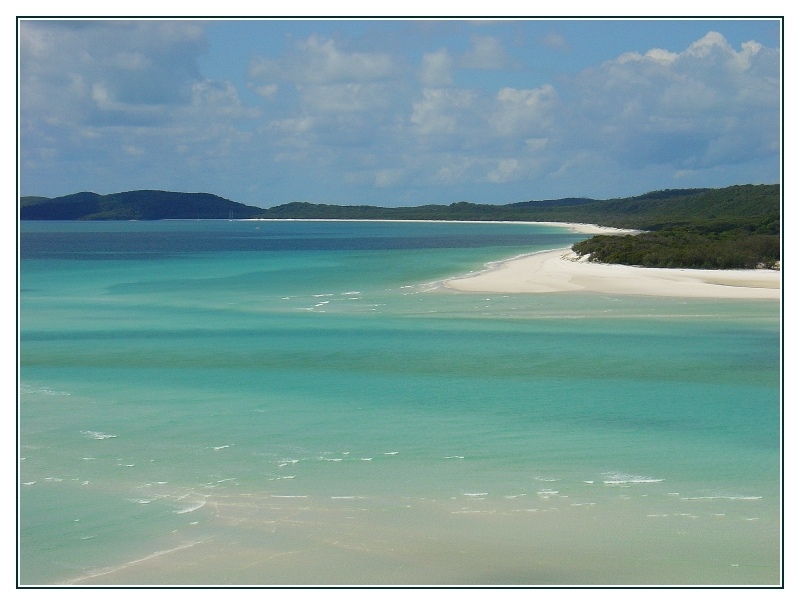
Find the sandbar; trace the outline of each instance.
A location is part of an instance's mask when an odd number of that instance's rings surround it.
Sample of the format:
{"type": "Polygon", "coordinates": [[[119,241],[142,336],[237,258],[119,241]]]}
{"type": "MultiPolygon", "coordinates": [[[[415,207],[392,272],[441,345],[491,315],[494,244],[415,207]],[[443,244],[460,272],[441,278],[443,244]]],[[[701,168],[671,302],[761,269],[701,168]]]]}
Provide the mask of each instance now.
{"type": "Polygon", "coordinates": [[[590,262],[587,257],[580,258],[568,247],[523,256],[490,265],[487,270],[465,276],[448,279],[441,282],[445,288],[466,292],[507,293],[543,293],[583,291],[609,294],[655,296],[685,298],[710,298],[780,300],[781,271],[767,269],[745,270],[716,270],[651,268],[590,262]]]}

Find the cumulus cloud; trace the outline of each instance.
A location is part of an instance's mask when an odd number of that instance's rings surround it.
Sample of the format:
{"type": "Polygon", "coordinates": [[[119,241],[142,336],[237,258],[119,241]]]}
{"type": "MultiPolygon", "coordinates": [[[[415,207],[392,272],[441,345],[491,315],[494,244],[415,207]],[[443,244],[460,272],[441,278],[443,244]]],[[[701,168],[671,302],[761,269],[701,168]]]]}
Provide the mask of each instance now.
{"type": "Polygon", "coordinates": [[[626,53],[613,60],[578,74],[571,83],[571,118],[586,148],[597,154],[607,153],[624,162],[642,165],[650,163],[671,165],[682,169],[711,167],[719,163],[739,161],[763,153],[774,153],[778,146],[779,62],[777,51],[752,43],[744,44],[737,52],[719,33],[711,32],[678,54],[655,48],[643,54],[626,53]]]}
{"type": "Polygon", "coordinates": [[[333,39],[324,39],[319,36],[312,36],[307,39],[297,43],[290,54],[278,59],[263,57],[255,57],[251,62],[248,74],[255,80],[278,80],[292,82],[299,84],[327,84],[353,82],[365,82],[383,79],[392,75],[394,69],[391,57],[384,53],[366,53],[341,50],[333,39]]]}
{"type": "Polygon", "coordinates": [[[421,66],[419,72],[419,79],[423,86],[428,87],[443,87],[453,84],[453,73],[454,61],[449,52],[445,49],[436,50],[438,51],[423,54],[421,66]]]}
{"type": "MultiPolygon", "coordinates": [[[[31,21],[20,26],[21,169],[24,184],[52,178],[61,193],[90,188],[99,174],[136,172],[141,187],[207,188],[233,197],[282,182],[290,197],[351,203],[352,188],[379,188],[389,203],[428,187],[439,187],[446,202],[484,187],[506,192],[516,182],[521,192],[543,182],[588,183],[585,189],[571,188],[565,195],[590,194],[597,182],[641,178],[644,187],[680,186],[661,177],[691,179],[738,164],[776,161],[779,145],[780,51],[749,41],[734,49],[721,34],[711,32],[684,48],[626,52],[576,73],[544,78],[532,54],[526,67],[513,62],[503,47],[513,39],[479,34],[453,45],[439,38],[414,47],[398,36],[392,44],[378,44],[366,37],[351,44],[346,37],[307,36],[270,55],[265,53],[230,69],[247,77],[244,82],[214,79],[202,74],[200,57],[209,49],[202,24],[178,21],[85,22],[31,21]]],[[[554,32],[530,42],[565,50],[564,37],[554,32]]],[[[492,198],[504,202],[508,193],[492,198]]]]}
{"type": "Polygon", "coordinates": [[[463,55],[460,62],[463,67],[472,69],[493,70],[497,70],[509,67],[510,61],[501,44],[496,38],[487,36],[473,36],[471,41],[472,45],[471,49],[463,55]]]}
{"type": "Polygon", "coordinates": [[[544,46],[553,50],[565,50],[568,48],[568,44],[563,35],[554,31],[550,31],[540,38],[540,41],[544,46]]]}
{"type": "Polygon", "coordinates": [[[422,135],[451,135],[456,133],[460,126],[473,126],[473,121],[467,121],[475,102],[475,93],[465,90],[441,88],[431,89],[427,88],[422,90],[422,98],[413,103],[413,108],[409,120],[415,132],[422,135]]]}
{"type": "Polygon", "coordinates": [[[518,89],[507,87],[503,88],[497,93],[494,113],[490,120],[498,134],[505,136],[513,136],[528,135],[546,130],[549,125],[555,117],[553,113],[557,102],[557,94],[552,85],[546,84],[536,89],[518,89]]]}
{"type": "MultiPolygon", "coordinates": [[[[83,180],[81,188],[94,187],[99,175],[124,174],[131,169],[130,160],[135,159],[146,173],[135,178],[144,187],[172,179],[174,175],[186,173],[181,182],[191,181],[190,172],[202,164],[207,172],[210,160],[228,156],[251,136],[234,125],[238,121],[255,119],[259,112],[244,105],[232,83],[213,81],[200,74],[199,57],[209,48],[201,24],[183,21],[31,21],[20,22],[20,113],[21,167],[28,180],[42,181],[54,174],[62,181],[60,187],[68,188],[71,179],[83,180]],[[44,164],[42,150],[53,150],[44,164]]],[[[37,182],[28,185],[36,190],[37,182]]]]}

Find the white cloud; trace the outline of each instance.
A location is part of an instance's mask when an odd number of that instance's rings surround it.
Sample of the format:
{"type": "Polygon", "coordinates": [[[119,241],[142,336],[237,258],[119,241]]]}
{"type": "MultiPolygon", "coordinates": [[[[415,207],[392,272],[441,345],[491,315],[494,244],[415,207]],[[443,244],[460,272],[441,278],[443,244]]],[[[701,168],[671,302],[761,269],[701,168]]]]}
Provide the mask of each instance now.
{"type": "Polygon", "coordinates": [[[529,135],[535,132],[542,132],[550,123],[554,117],[553,113],[557,100],[557,95],[553,86],[547,84],[537,89],[527,89],[503,88],[497,93],[494,113],[491,118],[491,123],[498,134],[505,136],[514,136],[529,135]]]}
{"type": "MultiPolygon", "coordinates": [[[[573,130],[595,154],[607,153],[621,161],[635,165],[666,164],[681,168],[710,167],[720,163],[735,162],[760,153],[775,153],[779,135],[778,125],[779,89],[777,83],[779,65],[778,52],[753,43],[746,43],[736,52],[719,33],[711,32],[678,54],[655,48],[643,54],[627,52],[614,60],[578,74],[573,81],[571,90],[573,130]]],[[[580,144],[577,138],[572,138],[575,148],[580,144]]]]}
{"type": "Polygon", "coordinates": [[[453,73],[452,73],[454,62],[448,50],[441,49],[431,53],[424,53],[420,69],[419,78],[422,85],[430,88],[450,86],[453,82],[453,73]]]}
{"type": "Polygon", "coordinates": [[[499,70],[509,66],[509,60],[500,42],[495,38],[487,36],[473,36],[471,41],[473,47],[463,55],[460,62],[462,67],[473,69],[492,70],[499,70]]]}
{"type": "Polygon", "coordinates": [[[488,180],[491,182],[499,183],[513,180],[520,169],[520,161],[515,158],[506,158],[498,161],[496,168],[489,172],[487,176],[488,180]]]}
{"type": "Polygon", "coordinates": [[[268,100],[273,100],[275,97],[279,89],[279,84],[269,84],[255,87],[256,93],[262,97],[268,100]]]}
{"type": "MultiPolygon", "coordinates": [[[[543,69],[535,70],[537,43],[564,50],[567,42],[558,34],[534,40],[527,70],[511,62],[503,47],[513,39],[477,35],[452,46],[438,38],[412,49],[399,37],[380,45],[366,35],[351,46],[346,37],[307,36],[278,55],[258,57],[250,63],[244,92],[232,81],[212,80],[201,73],[200,58],[207,48],[201,25],[185,22],[138,22],[24,22],[20,29],[21,166],[23,183],[59,177],[58,191],[88,189],[97,175],[138,170],[144,186],[151,186],[151,177],[181,189],[177,174],[187,183],[223,182],[240,188],[230,193],[215,185],[216,192],[231,196],[282,181],[293,198],[347,202],[352,189],[380,188],[388,203],[434,186],[445,201],[480,190],[502,192],[515,182],[519,190],[544,182],[587,184],[566,194],[598,194],[593,185],[625,181],[625,191],[639,187],[628,180],[636,173],[644,184],[650,178],[693,180],[762,158],[764,166],[775,159],[779,145],[779,51],[751,41],[734,50],[721,35],[711,32],[679,52],[657,48],[628,53],[575,74],[545,79],[543,69]],[[72,177],[85,183],[71,188],[72,177]]],[[[232,74],[248,66],[231,66],[232,74]]]]}
{"type": "Polygon", "coordinates": [[[405,172],[401,169],[382,169],[374,172],[374,185],[381,188],[396,185],[402,178],[405,172]]]}
{"type": "Polygon", "coordinates": [[[409,119],[416,133],[423,135],[443,135],[456,133],[458,127],[465,124],[464,116],[474,107],[475,94],[469,91],[455,89],[437,88],[433,89],[425,88],[422,92],[422,100],[413,103],[413,110],[409,119]]]}
{"type": "Polygon", "coordinates": [[[255,80],[279,80],[303,84],[326,84],[356,82],[366,82],[384,79],[392,75],[394,68],[390,55],[382,53],[343,52],[333,40],[312,36],[296,44],[291,53],[279,59],[256,57],[251,63],[248,74],[255,80]]]}
{"type": "Polygon", "coordinates": [[[304,103],[308,108],[325,113],[345,113],[358,112],[387,107],[390,101],[390,89],[382,83],[368,83],[354,82],[325,85],[299,86],[298,90],[304,103]]]}
{"type": "Polygon", "coordinates": [[[547,33],[540,38],[540,41],[544,46],[553,50],[565,50],[568,48],[568,44],[564,36],[560,32],[552,31],[547,33]]]}

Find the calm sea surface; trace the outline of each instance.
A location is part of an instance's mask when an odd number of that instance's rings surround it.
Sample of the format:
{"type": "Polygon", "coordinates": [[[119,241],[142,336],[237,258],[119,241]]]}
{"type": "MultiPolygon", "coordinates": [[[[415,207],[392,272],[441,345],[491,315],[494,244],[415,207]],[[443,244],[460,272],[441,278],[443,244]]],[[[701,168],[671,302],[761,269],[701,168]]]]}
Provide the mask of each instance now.
{"type": "Polygon", "coordinates": [[[466,294],[437,287],[438,280],[483,269],[486,262],[568,245],[584,237],[553,227],[499,224],[341,222],[165,221],[109,223],[23,223],[21,227],[19,452],[20,576],[21,584],[451,585],[773,585],[780,582],[780,331],[778,302],[687,300],[577,293],[528,295],[466,294]]]}

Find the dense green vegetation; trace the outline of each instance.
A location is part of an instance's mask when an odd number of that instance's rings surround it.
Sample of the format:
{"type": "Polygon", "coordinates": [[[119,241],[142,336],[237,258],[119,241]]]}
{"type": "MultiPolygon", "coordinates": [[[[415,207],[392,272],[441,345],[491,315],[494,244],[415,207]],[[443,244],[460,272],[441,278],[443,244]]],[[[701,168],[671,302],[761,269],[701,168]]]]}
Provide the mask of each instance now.
{"type": "Polygon", "coordinates": [[[180,193],[160,191],[142,190],[104,195],[88,192],[84,192],[51,199],[27,197],[21,198],[20,215],[21,220],[145,220],[178,219],[243,218],[251,218],[263,212],[264,209],[240,204],[208,193],[180,193]]]}
{"type": "Polygon", "coordinates": [[[706,191],[699,194],[670,200],[668,204],[652,203],[644,207],[635,203],[627,205],[627,224],[621,222],[616,225],[646,230],[643,234],[625,236],[597,236],[574,245],[573,250],[580,255],[589,255],[590,260],[602,262],[653,267],[712,268],[774,268],[779,266],[781,249],[780,242],[780,196],[779,185],[764,186],[741,186],[706,191]]]}
{"type": "Polygon", "coordinates": [[[479,221],[551,221],[588,223],[639,230],[644,233],[630,236],[598,236],[576,244],[573,249],[595,261],[661,267],[745,268],[777,266],[780,260],[780,185],[741,185],[717,189],[690,189],[654,191],[634,197],[604,200],[580,198],[520,202],[502,205],[478,204],[463,201],[445,205],[434,204],[414,207],[346,206],[294,202],[267,209],[244,205],[208,193],[178,193],[159,191],[136,191],[104,195],[86,192],[56,198],[24,197],[20,199],[20,219],[25,220],[123,220],[260,218],[269,219],[426,220],[479,221]]]}
{"type": "Polygon", "coordinates": [[[597,236],[574,245],[573,250],[580,255],[589,254],[592,260],[609,263],[655,267],[728,269],[733,268],[775,268],[780,261],[780,240],[778,236],[730,231],[717,234],[702,233],[685,227],[654,232],[647,232],[633,236],[597,236]]]}

